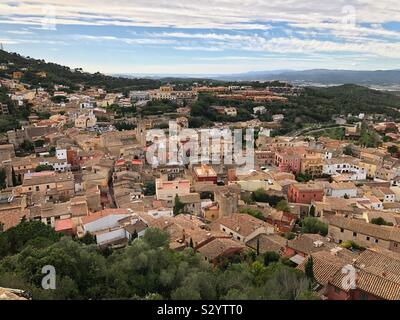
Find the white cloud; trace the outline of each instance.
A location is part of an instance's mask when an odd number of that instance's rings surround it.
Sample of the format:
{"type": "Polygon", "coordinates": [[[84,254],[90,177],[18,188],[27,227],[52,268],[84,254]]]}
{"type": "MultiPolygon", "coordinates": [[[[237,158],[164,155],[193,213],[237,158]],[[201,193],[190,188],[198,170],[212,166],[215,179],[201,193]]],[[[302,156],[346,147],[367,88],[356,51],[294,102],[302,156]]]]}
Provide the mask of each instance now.
{"type": "Polygon", "coordinates": [[[73,24],[118,25],[175,27],[186,28],[265,29],[264,22],[283,21],[302,23],[320,23],[326,21],[341,22],[347,13],[342,11],[344,7],[354,6],[356,18],[358,23],[366,22],[379,24],[391,21],[400,21],[400,11],[397,0],[351,0],[347,1],[335,0],[330,1],[314,0],[270,0],[266,1],[252,0],[217,0],[201,1],[169,0],[168,2],[156,0],[120,0],[116,1],[102,0],[71,0],[64,2],[57,0],[20,0],[17,5],[6,0],[0,6],[0,15],[15,22],[41,24],[40,16],[44,16],[50,11],[45,8],[53,8],[59,24],[73,24]]]}

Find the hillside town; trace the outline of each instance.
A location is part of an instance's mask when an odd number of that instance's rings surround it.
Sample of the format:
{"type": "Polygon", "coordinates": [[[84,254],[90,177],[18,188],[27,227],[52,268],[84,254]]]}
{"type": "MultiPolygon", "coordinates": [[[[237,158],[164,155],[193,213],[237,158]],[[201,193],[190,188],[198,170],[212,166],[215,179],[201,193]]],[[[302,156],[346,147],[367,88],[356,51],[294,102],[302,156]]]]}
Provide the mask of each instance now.
{"type": "MultiPolygon", "coordinates": [[[[183,88],[169,82],[155,89],[132,90],[118,92],[99,86],[77,85],[77,90],[60,83],[50,87],[42,87],[23,81],[28,70],[3,62],[0,68],[8,77],[0,77],[0,86],[5,94],[0,109],[3,118],[24,109],[30,111],[16,128],[4,130],[0,137],[0,235],[24,223],[39,221],[64,237],[83,239],[91,237],[98,248],[117,251],[144,237],[148,230],[157,229],[168,234],[169,249],[183,253],[188,247],[213,267],[252,255],[267,266],[271,261],[282,261],[313,279],[312,293],[320,300],[400,300],[400,152],[399,147],[400,123],[391,117],[374,113],[337,114],[329,126],[317,125],[280,134],[286,114],[269,110],[269,104],[286,104],[288,100],[302,95],[303,88],[284,83],[267,83],[263,86],[202,84],[195,81],[183,88]],[[148,140],[148,133],[156,129],[170,138],[170,122],[177,123],[177,133],[190,129],[192,137],[203,130],[209,131],[213,140],[208,162],[190,163],[181,160],[149,163],[146,154],[156,142],[148,140]],[[226,161],[224,150],[230,142],[220,136],[227,129],[254,129],[254,162],[251,167],[226,161]],[[210,123],[196,123],[194,108],[204,96],[219,102],[208,107],[218,118],[210,123]],[[356,270],[353,286],[343,287],[344,267],[356,270]],[[251,117],[242,119],[241,103],[252,103],[251,117]],[[369,140],[379,140],[374,147],[369,140]]],[[[187,137],[176,141],[178,150],[192,151],[187,137]]],[[[46,71],[36,72],[35,77],[46,79],[46,71]]],[[[0,298],[17,293],[1,293],[0,298]]]]}

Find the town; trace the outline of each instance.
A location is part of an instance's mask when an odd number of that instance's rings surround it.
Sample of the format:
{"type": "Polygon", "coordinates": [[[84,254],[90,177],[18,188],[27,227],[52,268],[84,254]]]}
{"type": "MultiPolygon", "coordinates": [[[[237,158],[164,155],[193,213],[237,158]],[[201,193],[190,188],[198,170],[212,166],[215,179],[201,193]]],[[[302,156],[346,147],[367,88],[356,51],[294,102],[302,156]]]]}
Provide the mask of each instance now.
{"type": "MultiPolygon", "coordinates": [[[[317,96],[316,90],[280,81],[225,83],[221,81],[172,79],[163,83],[157,80],[120,79],[112,80],[73,69],[66,70],[69,80],[57,78],[58,66],[0,51],[0,288],[0,298],[73,298],[216,299],[251,299],[258,296],[268,299],[367,300],[400,300],[400,96],[355,86],[350,88],[354,94],[370,95],[378,107],[363,106],[356,98],[359,111],[353,104],[321,112],[317,101],[308,115],[301,111],[304,104],[317,96]],[[158,141],[148,141],[149,133],[155,130],[168,136],[171,121],[179,133],[189,129],[196,134],[203,130],[209,131],[213,142],[205,161],[194,163],[177,160],[150,164],[145,155],[158,141]],[[221,137],[221,131],[254,129],[253,167],[226,161],[224,150],[232,146],[232,142],[221,137]],[[42,265],[54,265],[59,272],[61,284],[54,296],[40,287],[42,265]],[[274,279],[283,273],[289,276],[291,289],[285,293],[274,279]],[[223,278],[218,291],[201,280],[223,278]],[[342,279],[352,275],[351,270],[355,272],[346,287],[342,279]],[[32,258],[32,263],[18,261],[23,256],[32,258]],[[108,291],[95,286],[107,281],[108,291]],[[78,277],[75,262],[84,269],[78,277]],[[107,267],[115,274],[105,276],[107,267]],[[112,87],[112,81],[122,82],[112,87]]],[[[191,137],[177,135],[177,149],[191,153],[191,137]]],[[[328,100],[333,89],[322,88],[328,100]]],[[[332,93],[333,100],[342,94],[332,93]]]]}

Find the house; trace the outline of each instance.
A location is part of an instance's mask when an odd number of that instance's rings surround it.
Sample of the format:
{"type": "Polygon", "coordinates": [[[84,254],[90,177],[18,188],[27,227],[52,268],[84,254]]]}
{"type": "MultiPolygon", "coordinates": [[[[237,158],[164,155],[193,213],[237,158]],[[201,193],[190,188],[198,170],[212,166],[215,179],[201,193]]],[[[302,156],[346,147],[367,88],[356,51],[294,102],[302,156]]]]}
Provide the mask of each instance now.
{"type": "Polygon", "coordinates": [[[190,194],[190,181],[188,180],[163,181],[162,179],[156,179],[156,198],[159,200],[164,200],[169,202],[173,205],[176,195],[180,196],[190,194]]]}
{"type": "Polygon", "coordinates": [[[201,211],[200,204],[201,202],[199,193],[191,193],[187,194],[184,194],[180,196],[180,200],[184,205],[184,212],[196,215],[199,215],[201,211]]]}
{"type": "Polygon", "coordinates": [[[257,250],[257,246],[260,254],[263,254],[267,252],[275,252],[281,255],[283,254],[286,245],[288,240],[281,236],[282,235],[274,234],[260,234],[255,237],[247,242],[246,245],[255,250],[257,250]]]}
{"type": "Polygon", "coordinates": [[[335,176],[333,175],[345,175],[349,181],[365,180],[367,176],[367,169],[359,165],[359,159],[353,157],[347,156],[337,157],[339,158],[326,159],[323,168],[323,174],[335,176]]]}
{"type": "Polygon", "coordinates": [[[396,194],[390,188],[386,187],[382,187],[378,188],[374,188],[373,187],[372,192],[381,202],[386,203],[391,203],[395,202],[395,198],[396,194]]]}
{"type": "Polygon", "coordinates": [[[253,113],[256,114],[265,114],[266,112],[266,107],[264,106],[258,106],[253,108],[253,113]]]}
{"type": "Polygon", "coordinates": [[[39,193],[45,197],[46,201],[68,201],[75,193],[75,189],[74,178],[73,174],[69,172],[65,173],[59,173],[52,171],[44,171],[42,172],[26,173],[23,179],[23,183],[21,187],[21,194],[25,194],[30,195],[34,193],[39,193]]]}
{"type": "Polygon", "coordinates": [[[217,238],[196,249],[196,250],[204,260],[208,261],[212,263],[217,263],[220,258],[229,256],[235,254],[240,253],[245,249],[245,245],[240,242],[227,238],[217,238]]]}
{"type": "Polygon", "coordinates": [[[80,230],[81,232],[77,234],[81,236],[87,233],[95,235],[97,244],[102,246],[106,245],[125,244],[135,236],[140,237],[144,235],[147,224],[142,218],[134,214],[128,209],[106,209],[84,217],[80,218],[81,223],[80,230]]]}
{"type": "Polygon", "coordinates": [[[344,267],[352,264],[357,255],[352,253],[350,251],[343,248],[338,247],[330,250],[323,250],[317,251],[312,253],[303,260],[304,261],[297,266],[298,270],[305,272],[305,267],[311,256],[313,260],[313,268],[314,278],[316,282],[319,286],[318,289],[318,293],[322,299],[328,299],[328,288],[329,282],[337,273],[342,271],[344,267]]]}
{"type": "Polygon", "coordinates": [[[23,196],[14,195],[13,192],[3,191],[0,194],[0,222],[3,226],[3,231],[15,226],[21,222],[23,218],[29,219],[29,210],[27,209],[28,201],[27,197],[23,195],[23,196]]]}
{"type": "Polygon", "coordinates": [[[357,197],[357,188],[355,184],[351,182],[342,182],[338,183],[332,183],[328,185],[325,189],[325,195],[328,196],[338,198],[352,198],[357,197]]]}
{"type": "Polygon", "coordinates": [[[298,256],[300,258],[304,258],[313,253],[324,250],[325,251],[329,251],[337,246],[333,243],[328,241],[327,238],[317,234],[301,234],[294,239],[287,242],[283,255],[290,258],[294,256],[298,256]]]}
{"type": "Polygon", "coordinates": [[[224,111],[227,116],[236,117],[237,115],[237,109],[234,107],[228,107],[224,109],[224,111]]]}
{"type": "Polygon", "coordinates": [[[203,166],[197,166],[193,168],[193,177],[196,182],[212,182],[213,184],[217,184],[217,174],[214,169],[210,166],[206,165],[201,165],[203,166]]]}
{"type": "Polygon", "coordinates": [[[244,243],[246,243],[252,239],[260,234],[274,234],[274,227],[267,223],[259,219],[255,218],[250,215],[246,214],[234,214],[234,215],[223,217],[214,222],[214,224],[219,225],[219,229],[230,236],[234,239],[244,243]]]}
{"type": "Polygon", "coordinates": [[[219,230],[212,230],[198,217],[192,215],[180,214],[173,217],[161,217],[148,222],[149,226],[163,230],[169,233],[170,237],[170,248],[177,251],[183,250],[185,248],[190,246],[196,250],[213,240],[219,238],[230,238],[227,235],[219,230]]]}
{"type": "Polygon", "coordinates": [[[375,248],[366,250],[351,264],[347,265],[348,270],[353,269],[355,278],[353,282],[348,283],[348,272],[344,272],[340,269],[328,280],[327,289],[327,298],[330,300],[400,300],[400,255],[394,253],[386,250],[375,248]]]}
{"type": "Polygon", "coordinates": [[[95,126],[97,122],[97,118],[96,117],[91,110],[88,114],[82,114],[78,116],[75,120],[75,127],[78,128],[82,128],[82,129],[94,127],[95,126]]]}
{"type": "Polygon", "coordinates": [[[314,201],[322,201],[324,194],[324,189],[322,185],[317,183],[297,183],[289,186],[288,193],[288,201],[290,202],[297,203],[310,204],[314,201]]]}
{"type": "Polygon", "coordinates": [[[357,207],[355,198],[347,199],[343,198],[329,197],[325,196],[322,201],[318,202],[312,202],[315,207],[315,212],[316,212],[315,216],[320,217],[330,216],[335,215],[352,216],[354,214],[357,207]]]}
{"type": "Polygon", "coordinates": [[[276,228],[277,231],[282,232],[291,232],[294,226],[297,219],[297,216],[294,215],[290,213],[273,209],[267,214],[265,221],[266,219],[266,222],[272,225],[276,228]]]}
{"type": "Polygon", "coordinates": [[[302,158],[301,159],[301,165],[300,172],[303,174],[313,177],[318,177],[322,175],[323,171],[323,167],[324,161],[321,156],[322,155],[316,154],[304,154],[302,158]]]}
{"type": "Polygon", "coordinates": [[[74,225],[72,221],[72,219],[61,219],[63,220],[59,220],[55,221],[55,223],[54,228],[56,232],[62,233],[66,235],[71,235],[71,237],[74,233],[74,225]]]}
{"type": "Polygon", "coordinates": [[[334,216],[327,219],[329,225],[328,236],[331,237],[334,242],[339,243],[347,241],[352,241],[364,247],[378,246],[388,250],[400,253],[400,229],[396,227],[382,226],[368,223],[364,220],[355,219],[336,216],[334,216]]]}
{"type": "Polygon", "coordinates": [[[293,151],[279,151],[275,153],[275,158],[274,165],[277,166],[280,172],[286,172],[290,173],[299,174],[301,170],[301,155],[293,151]]]}

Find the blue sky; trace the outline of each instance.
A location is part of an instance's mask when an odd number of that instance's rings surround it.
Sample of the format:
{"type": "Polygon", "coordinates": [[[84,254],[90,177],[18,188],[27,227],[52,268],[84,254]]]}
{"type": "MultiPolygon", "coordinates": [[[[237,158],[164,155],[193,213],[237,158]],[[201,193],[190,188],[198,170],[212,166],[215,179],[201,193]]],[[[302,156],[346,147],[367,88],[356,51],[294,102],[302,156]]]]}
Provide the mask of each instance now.
{"type": "Polygon", "coordinates": [[[86,71],[110,73],[197,74],[236,73],[250,71],[290,69],[301,70],[315,68],[369,70],[384,69],[400,69],[400,7],[397,0],[333,0],[329,1],[315,0],[240,0],[209,0],[205,1],[177,0],[71,0],[67,1],[51,0],[8,1],[2,0],[0,4],[0,39],[6,50],[18,52],[25,55],[74,67],[83,67],[86,71]]]}

